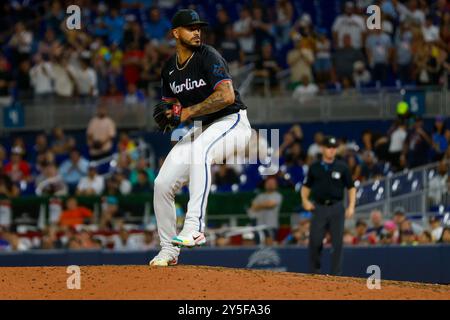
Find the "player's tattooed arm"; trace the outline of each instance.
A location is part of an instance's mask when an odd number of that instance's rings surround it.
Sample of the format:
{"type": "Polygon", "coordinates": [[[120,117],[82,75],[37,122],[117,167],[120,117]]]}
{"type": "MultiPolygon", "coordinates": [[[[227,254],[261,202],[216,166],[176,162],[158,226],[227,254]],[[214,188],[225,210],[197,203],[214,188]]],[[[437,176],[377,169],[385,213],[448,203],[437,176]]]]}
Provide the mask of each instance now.
{"type": "Polygon", "coordinates": [[[216,112],[222,109],[231,104],[235,102],[235,96],[233,86],[231,80],[227,80],[219,84],[211,95],[203,101],[197,104],[185,109],[183,109],[181,117],[182,122],[187,120],[191,118],[200,116],[216,112]]]}

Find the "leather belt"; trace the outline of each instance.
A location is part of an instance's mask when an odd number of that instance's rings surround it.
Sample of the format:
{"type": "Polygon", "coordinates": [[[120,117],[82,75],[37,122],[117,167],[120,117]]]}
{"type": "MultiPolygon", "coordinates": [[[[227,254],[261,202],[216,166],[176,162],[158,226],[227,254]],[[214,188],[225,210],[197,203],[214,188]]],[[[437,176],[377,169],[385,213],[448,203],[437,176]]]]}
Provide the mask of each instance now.
{"type": "Polygon", "coordinates": [[[331,206],[337,203],[343,201],[341,200],[324,200],[326,201],[317,202],[318,204],[326,206],[331,206]]]}

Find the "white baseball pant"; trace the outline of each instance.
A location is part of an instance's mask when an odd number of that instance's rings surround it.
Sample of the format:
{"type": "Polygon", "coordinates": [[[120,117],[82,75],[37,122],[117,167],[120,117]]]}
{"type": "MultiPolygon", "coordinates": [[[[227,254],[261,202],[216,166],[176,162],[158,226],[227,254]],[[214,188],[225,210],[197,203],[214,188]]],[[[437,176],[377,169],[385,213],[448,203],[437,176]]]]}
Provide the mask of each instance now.
{"type": "Polygon", "coordinates": [[[242,155],[251,137],[251,127],[247,118],[246,109],[221,118],[208,125],[206,129],[194,125],[172,149],[167,156],[155,180],[154,193],[154,207],[162,250],[166,250],[178,256],[180,249],[171,244],[171,239],[176,235],[176,211],[174,198],[177,191],[184,185],[188,183],[189,191],[189,200],[183,230],[204,232],[205,226],[205,213],[207,205],[207,200],[211,184],[211,163],[228,163],[233,160],[235,155],[242,155]]]}

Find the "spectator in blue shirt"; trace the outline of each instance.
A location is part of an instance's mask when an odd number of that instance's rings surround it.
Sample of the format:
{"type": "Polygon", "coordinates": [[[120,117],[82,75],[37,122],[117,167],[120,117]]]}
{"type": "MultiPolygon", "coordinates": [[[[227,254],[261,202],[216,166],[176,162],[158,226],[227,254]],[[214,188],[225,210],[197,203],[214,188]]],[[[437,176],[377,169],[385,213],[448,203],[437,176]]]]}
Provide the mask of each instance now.
{"type": "Polygon", "coordinates": [[[76,142],[74,138],[70,135],[66,135],[62,127],[54,127],[51,139],[52,140],[51,145],[51,150],[55,155],[56,163],[58,164],[62,162],[63,160],[67,159],[67,156],[71,150],[75,147],[76,142]]]}
{"type": "Polygon", "coordinates": [[[106,9],[107,9],[104,4],[99,4],[97,11],[98,11],[98,15],[94,20],[92,28],[92,32],[94,36],[99,37],[105,37],[105,39],[108,35],[108,27],[106,23],[107,18],[106,13],[106,9]]]}
{"type": "Polygon", "coordinates": [[[10,249],[10,245],[8,241],[4,239],[0,238],[0,251],[9,251],[10,249]]]}
{"type": "Polygon", "coordinates": [[[61,165],[59,171],[60,174],[69,187],[70,192],[74,191],[77,185],[81,178],[87,175],[89,164],[88,160],[87,160],[81,156],[78,150],[75,149],[70,152],[70,158],[64,161],[61,165]]]}
{"type": "Polygon", "coordinates": [[[416,117],[414,124],[410,130],[406,142],[407,148],[408,146],[407,157],[408,162],[410,169],[418,166],[425,165],[429,160],[429,155],[430,147],[432,144],[432,140],[429,135],[424,128],[424,120],[420,117],[416,117]]]}
{"type": "Polygon", "coordinates": [[[0,226],[0,252],[10,251],[14,250],[13,249],[11,241],[11,233],[9,229],[8,231],[8,227],[4,226],[0,226]]]}
{"type": "Polygon", "coordinates": [[[412,62],[413,58],[412,53],[412,45],[413,35],[410,26],[405,23],[400,26],[400,29],[395,41],[396,51],[395,49],[396,59],[394,67],[399,79],[398,79],[402,85],[410,83],[412,79],[412,62]]]}
{"type": "Polygon", "coordinates": [[[127,9],[145,8],[149,8],[152,4],[153,0],[120,0],[122,8],[127,9]]]}
{"type": "Polygon", "coordinates": [[[391,58],[392,50],[392,45],[390,37],[380,29],[376,29],[366,38],[366,52],[370,66],[372,67],[373,73],[373,78],[377,83],[378,85],[382,85],[386,84],[388,69],[389,62],[391,58]]]}
{"type": "Polygon", "coordinates": [[[377,161],[373,152],[371,151],[365,151],[363,154],[362,159],[363,157],[363,162],[361,168],[361,175],[363,180],[370,180],[370,179],[382,176],[382,168],[378,162],[377,164],[377,161]]]}
{"type": "Polygon", "coordinates": [[[127,88],[127,92],[124,99],[124,104],[127,105],[136,105],[143,104],[145,101],[145,95],[143,91],[137,88],[136,84],[130,83],[129,83],[127,88]]]}
{"type": "Polygon", "coordinates": [[[108,29],[109,41],[111,43],[122,43],[125,23],[125,19],[119,15],[119,13],[118,9],[114,8],[112,9],[111,10],[111,16],[105,18],[105,23],[108,29]]]}
{"type": "Polygon", "coordinates": [[[146,24],[144,28],[147,37],[152,40],[156,40],[160,41],[164,40],[164,39],[171,28],[171,24],[167,18],[161,16],[160,10],[156,7],[152,7],[150,10],[149,15],[150,20],[146,24]]]}
{"type": "Polygon", "coordinates": [[[432,151],[432,161],[440,161],[443,157],[449,145],[446,137],[449,133],[446,127],[445,122],[445,118],[442,116],[438,116],[435,120],[432,137],[433,146],[432,151]]]}
{"type": "Polygon", "coordinates": [[[396,7],[392,1],[393,0],[384,0],[381,6],[382,12],[386,15],[392,19],[396,19],[398,16],[397,12],[396,7]]]}

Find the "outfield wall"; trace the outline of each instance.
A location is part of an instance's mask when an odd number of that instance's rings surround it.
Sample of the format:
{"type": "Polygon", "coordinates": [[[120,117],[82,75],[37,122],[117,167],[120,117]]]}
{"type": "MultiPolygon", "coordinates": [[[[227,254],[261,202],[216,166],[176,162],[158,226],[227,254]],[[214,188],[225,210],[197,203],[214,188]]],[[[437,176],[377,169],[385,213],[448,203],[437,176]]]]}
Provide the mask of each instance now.
{"type": "MultiPolygon", "coordinates": [[[[368,277],[367,268],[371,265],[378,265],[381,270],[381,279],[412,281],[434,283],[450,284],[450,245],[435,245],[426,246],[408,246],[348,247],[344,249],[344,276],[368,277]]],[[[262,269],[306,273],[308,264],[308,252],[307,248],[293,247],[278,248],[274,247],[206,248],[184,249],[180,258],[179,263],[183,264],[262,269]]],[[[111,265],[146,264],[157,252],[156,250],[148,251],[121,252],[108,250],[81,251],[51,250],[35,250],[37,251],[0,253],[0,266],[49,266],[88,265],[111,265]]],[[[323,259],[323,270],[328,273],[330,266],[330,250],[325,248],[323,259]]]]}

